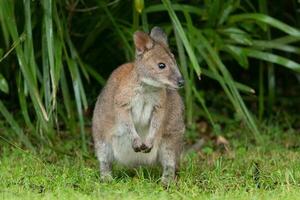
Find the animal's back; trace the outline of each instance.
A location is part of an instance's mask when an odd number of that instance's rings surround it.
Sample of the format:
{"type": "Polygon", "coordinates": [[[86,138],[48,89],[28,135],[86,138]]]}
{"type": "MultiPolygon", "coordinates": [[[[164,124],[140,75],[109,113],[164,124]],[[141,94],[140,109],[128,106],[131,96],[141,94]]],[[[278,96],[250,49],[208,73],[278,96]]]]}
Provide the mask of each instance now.
{"type": "Polygon", "coordinates": [[[103,135],[107,130],[111,129],[114,123],[115,118],[114,113],[114,101],[116,93],[116,91],[120,86],[121,81],[124,79],[128,78],[129,73],[131,72],[134,66],[132,63],[128,63],[120,66],[112,72],[105,86],[98,97],[95,107],[93,117],[92,124],[92,130],[94,137],[101,138],[105,136],[103,135]]]}

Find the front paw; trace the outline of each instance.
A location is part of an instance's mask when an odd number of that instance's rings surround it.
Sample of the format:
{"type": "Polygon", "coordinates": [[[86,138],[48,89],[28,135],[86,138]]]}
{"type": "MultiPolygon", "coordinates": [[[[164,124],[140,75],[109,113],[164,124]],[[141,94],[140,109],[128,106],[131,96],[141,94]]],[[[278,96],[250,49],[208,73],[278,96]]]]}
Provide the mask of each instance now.
{"type": "Polygon", "coordinates": [[[132,147],[135,152],[139,152],[144,148],[144,144],[142,142],[141,138],[136,138],[133,140],[132,147]]]}
{"type": "Polygon", "coordinates": [[[151,141],[147,140],[146,140],[144,144],[142,145],[142,149],[141,149],[143,153],[148,153],[152,150],[153,146],[153,143],[151,141]]]}

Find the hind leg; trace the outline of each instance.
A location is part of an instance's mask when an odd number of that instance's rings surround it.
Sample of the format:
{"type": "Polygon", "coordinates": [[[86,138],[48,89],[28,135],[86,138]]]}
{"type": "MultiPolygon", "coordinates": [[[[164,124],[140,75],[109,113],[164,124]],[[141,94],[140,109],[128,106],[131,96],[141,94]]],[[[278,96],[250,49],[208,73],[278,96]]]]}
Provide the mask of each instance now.
{"type": "Polygon", "coordinates": [[[159,160],[161,164],[163,171],[163,173],[161,179],[162,184],[166,187],[168,187],[175,180],[176,180],[179,170],[180,164],[180,157],[182,149],[182,136],[181,132],[176,132],[174,130],[172,134],[167,134],[162,138],[159,150],[159,160]]]}
{"type": "Polygon", "coordinates": [[[113,179],[112,175],[112,171],[113,153],[111,144],[108,143],[104,141],[99,141],[95,143],[96,154],[99,161],[100,167],[100,175],[101,181],[107,182],[112,180],[113,179]]]}
{"type": "Polygon", "coordinates": [[[160,162],[162,166],[163,172],[161,179],[162,184],[167,187],[170,183],[174,181],[175,177],[175,174],[177,166],[177,160],[175,151],[172,147],[172,146],[168,144],[168,142],[164,143],[162,143],[159,152],[159,156],[160,162]]]}

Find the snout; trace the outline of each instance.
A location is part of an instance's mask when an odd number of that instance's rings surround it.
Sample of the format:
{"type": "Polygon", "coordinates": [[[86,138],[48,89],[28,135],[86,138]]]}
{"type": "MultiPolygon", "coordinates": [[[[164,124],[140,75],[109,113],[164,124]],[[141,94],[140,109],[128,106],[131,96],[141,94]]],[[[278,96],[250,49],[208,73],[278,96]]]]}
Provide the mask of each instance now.
{"type": "Polygon", "coordinates": [[[185,82],[183,78],[184,77],[180,77],[179,79],[178,77],[177,83],[178,87],[183,87],[184,86],[184,82],[185,82]]]}

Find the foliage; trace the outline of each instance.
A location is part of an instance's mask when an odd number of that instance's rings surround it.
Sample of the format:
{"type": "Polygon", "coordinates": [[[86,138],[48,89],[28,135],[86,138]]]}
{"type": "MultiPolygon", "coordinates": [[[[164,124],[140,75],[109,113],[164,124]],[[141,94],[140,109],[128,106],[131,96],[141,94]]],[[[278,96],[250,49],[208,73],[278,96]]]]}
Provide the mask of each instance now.
{"type": "Polygon", "coordinates": [[[259,79],[257,83],[259,90],[258,104],[260,120],[264,115],[264,105],[274,105],[276,85],[274,71],[279,65],[293,71],[295,75],[300,72],[300,66],[296,59],[300,51],[296,45],[300,39],[300,30],[268,15],[268,5],[266,1],[259,1],[258,5],[249,1],[230,0],[224,1],[211,0],[197,1],[176,1],[162,0],[162,2],[137,0],[130,3],[126,1],[105,1],[101,0],[85,1],[74,0],[64,1],[52,0],[30,1],[13,1],[5,0],[0,2],[0,21],[1,25],[0,46],[0,88],[1,92],[0,111],[22,143],[28,148],[34,149],[32,143],[52,144],[58,133],[65,130],[74,135],[80,132],[83,150],[87,150],[86,129],[89,120],[84,115],[92,108],[100,88],[110,72],[120,64],[133,59],[132,34],[137,29],[148,31],[154,25],[162,26],[168,33],[171,46],[178,55],[178,63],[187,82],[184,92],[187,124],[191,130],[195,125],[195,121],[200,117],[198,112],[201,106],[218,135],[220,128],[217,122],[207,105],[208,97],[199,84],[198,77],[207,77],[219,84],[236,112],[236,118],[242,121],[252,132],[258,141],[260,136],[255,117],[250,111],[241,95],[251,96],[257,90],[233,78],[233,71],[242,72],[256,67],[259,62],[259,79]],[[269,95],[266,102],[264,92],[266,75],[269,95]]]}

